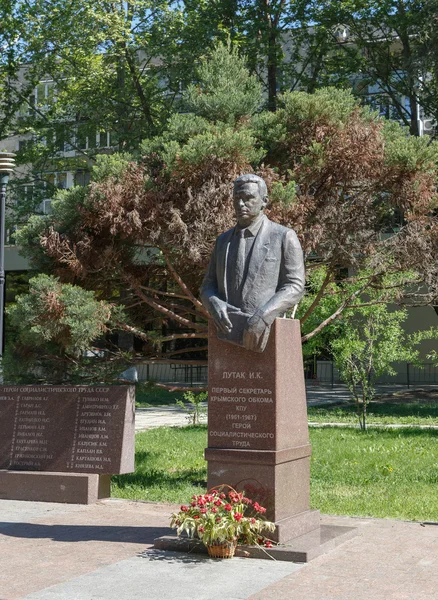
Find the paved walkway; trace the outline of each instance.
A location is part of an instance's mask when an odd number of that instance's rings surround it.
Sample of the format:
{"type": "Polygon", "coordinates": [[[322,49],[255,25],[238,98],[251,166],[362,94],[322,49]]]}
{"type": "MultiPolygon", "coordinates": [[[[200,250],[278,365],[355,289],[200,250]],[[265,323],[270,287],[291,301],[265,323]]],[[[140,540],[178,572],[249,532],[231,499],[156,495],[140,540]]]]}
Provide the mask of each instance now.
{"type": "Polygon", "coordinates": [[[151,548],[154,538],[168,533],[169,516],[176,505],[110,500],[87,506],[23,502],[0,500],[0,600],[155,600],[210,600],[215,597],[230,600],[422,600],[437,600],[438,593],[438,524],[424,524],[387,520],[322,516],[323,523],[358,527],[358,535],[334,550],[306,565],[240,558],[229,561],[214,561],[203,556],[159,552],[151,548]]]}

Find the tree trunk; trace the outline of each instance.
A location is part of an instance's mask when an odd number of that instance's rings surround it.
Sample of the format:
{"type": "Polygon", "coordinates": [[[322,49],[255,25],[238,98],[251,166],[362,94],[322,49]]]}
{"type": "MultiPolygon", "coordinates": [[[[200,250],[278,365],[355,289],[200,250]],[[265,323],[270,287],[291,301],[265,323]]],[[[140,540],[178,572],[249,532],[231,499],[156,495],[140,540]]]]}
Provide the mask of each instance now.
{"type": "Polygon", "coordinates": [[[277,62],[276,43],[277,43],[275,30],[271,29],[269,33],[268,58],[267,66],[268,88],[268,109],[271,111],[275,111],[277,102],[277,75],[278,67],[277,62]]]}
{"type": "MultiPolygon", "coordinates": [[[[418,97],[416,90],[418,83],[418,74],[415,68],[412,54],[411,43],[408,29],[402,25],[403,30],[398,32],[402,46],[402,52],[403,66],[407,77],[409,106],[410,112],[410,131],[411,135],[418,136],[420,135],[418,119],[419,119],[418,108],[418,97]]],[[[405,6],[400,2],[398,8],[398,13],[403,22],[406,18],[405,6]]]]}

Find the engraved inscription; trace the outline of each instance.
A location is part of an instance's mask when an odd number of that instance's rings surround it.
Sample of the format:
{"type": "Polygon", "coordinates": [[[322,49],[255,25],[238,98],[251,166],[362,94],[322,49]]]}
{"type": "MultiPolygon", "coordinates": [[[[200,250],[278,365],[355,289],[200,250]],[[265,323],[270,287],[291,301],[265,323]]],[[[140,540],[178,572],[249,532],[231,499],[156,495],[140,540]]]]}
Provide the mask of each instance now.
{"type": "Polygon", "coordinates": [[[39,395],[19,394],[16,398],[16,407],[12,440],[9,462],[9,469],[40,469],[43,460],[53,460],[53,455],[50,450],[48,439],[46,437],[46,429],[50,422],[50,417],[48,417],[46,411],[48,396],[39,395]]]}
{"type": "Polygon", "coordinates": [[[114,410],[117,410],[119,404],[113,404],[108,396],[91,396],[85,395],[78,398],[77,407],[77,414],[75,424],[74,439],[72,447],[71,460],[70,467],[74,469],[86,467],[92,468],[98,471],[103,471],[111,467],[111,458],[105,455],[105,449],[107,448],[109,436],[107,426],[107,421],[110,422],[114,410]]]}
{"type": "Polygon", "coordinates": [[[274,393],[268,377],[261,371],[247,371],[239,370],[233,371],[223,370],[214,377],[210,388],[209,401],[209,436],[211,445],[222,447],[256,449],[271,448],[275,441],[275,432],[273,428],[273,420],[269,418],[269,413],[272,413],[274,402],[274,393]]]}
{"type": "Polygon", "coordinates": [[[99,387],[94,386],[0,386],[0,469],[103,473],[123,473],[132,471],[134,460],[134,398],[133,389],[126,386],[99,387]]]}

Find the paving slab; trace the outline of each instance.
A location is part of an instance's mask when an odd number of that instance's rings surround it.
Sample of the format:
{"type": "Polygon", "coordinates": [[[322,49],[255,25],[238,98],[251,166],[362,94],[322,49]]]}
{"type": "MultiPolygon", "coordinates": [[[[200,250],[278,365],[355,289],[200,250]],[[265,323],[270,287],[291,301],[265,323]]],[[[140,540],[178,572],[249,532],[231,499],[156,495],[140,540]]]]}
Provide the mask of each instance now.
{"type": "Polygon", "coordinates": [[[112,499],[92,505],[67,505],[0,500],[0,554],[1,558],[0,583],[0,600],[100,600],[129,600],[139,597],[149,600],[201,600],[218,596],[241,600],[370,600],[438,600],[438,523],[418,523],[381,519],[322,516],[323,526],[357,527],[357,536],[308,564],[239,558],[228,561],[216,561],[199,555],[162,552],[152,549],[153,539],[171,533],[168,516],[178,507],[173,504],[157,504],[112,499]]]}
{"type": "Polygon", "coordinates": [[[38,503],[0,500],[0,555],[1,559],[0,582],[0,600],[15,600],[28,594],[74,578],[136,555],[152,545],[154,538],[170,533],[169,524],[169,515],[175,509],[175,505],[109,500],[90,505],[77,505],[38,503]]]}
{"type": "Polygon", "coordinates": [[[323,523],[351,526],[356,526],[358,530],[357,536],[331,552],[317,558],[303,569],[292,576],[287,576],[265,590],[250,596],[247,600],[265,600],[269,597],[278,600],[438,600],[438,522],[429,524],[382,519],[373,519],[323,516],[323,523]]]}
{"type": "MultiPolygon", "coordinates": [[[[188,423],[186,411],[177,405],[166,405],[162,406],[141,408],[136,408],[135,415],[135,430],[138,431],[156,428],[163,426],[186,426],[188,423]]],[[[207,423],[206,415],[201,421],[203,423],[207,423]]]]}
{"type": "Polygon", "coordinates": [[[250,594],[260,591],[268,585],[296,572],[302,567],[293,563],[268,563],[254,559],[235,558],[231,560],[216,561],[192,555],[181,557],[181,553],[150,551],[141,556],[122,561],[69,581],[26,596],[25,600],[106,600],[114,598],[121,600],[131,600],[138,598],[169,600],[180,600],[184,599],[209,600],[213,598],[227,598],[227,600],[245,600],[250,594]]]}

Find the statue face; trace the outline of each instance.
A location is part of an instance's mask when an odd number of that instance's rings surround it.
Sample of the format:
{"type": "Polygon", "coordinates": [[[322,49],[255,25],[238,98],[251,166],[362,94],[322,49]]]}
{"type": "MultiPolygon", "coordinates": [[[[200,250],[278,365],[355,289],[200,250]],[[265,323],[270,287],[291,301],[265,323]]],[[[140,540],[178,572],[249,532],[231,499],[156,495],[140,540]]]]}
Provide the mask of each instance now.
{"type": "Polygon", "coordinates": [[[234,189],[233,200],[236,217],[238,224],[242,227],[247,227],[253,222],[262,214],[267,203],[267,199],[260,195],[258,184],[253,182],[248,182],[234,189]]]}

